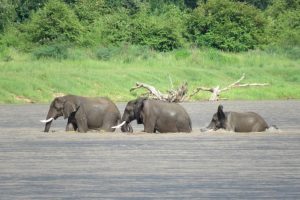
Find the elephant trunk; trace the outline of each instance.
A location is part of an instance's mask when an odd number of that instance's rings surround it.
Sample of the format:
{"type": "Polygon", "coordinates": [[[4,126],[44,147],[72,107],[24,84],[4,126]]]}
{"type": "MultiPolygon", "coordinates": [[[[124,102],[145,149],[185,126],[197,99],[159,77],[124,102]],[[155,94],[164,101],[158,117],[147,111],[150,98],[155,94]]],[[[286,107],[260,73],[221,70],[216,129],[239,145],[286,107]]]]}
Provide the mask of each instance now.
{"type": "Polygon", "coordinates": [[[133,132],[133,129],[130,123],[131,121],[129,118],[129,114],[128,116],[125,112],[122,117],[121,121],[125,121],[126,123],[121,127],[121,131],[124,132],[133,132]]]}
{"type": "Polygon", "coordinates": [[[133,129],[130,123],[126,122],[121,128],[121,131],[124,132],[131,132],[132,134],[133,130],[133,129]]]}
{"type": "Polygon", "coordinates": [[[47,121],[45,125],[44,132],[49,132],[49,130],[51,126],[54,116],[55,117],[52,110],[50,109],[47,115],[46,120],[47,121]]]}
{"type": "Polygon", "coordinates": [[[49,131],[52,121],[48,122],[45,124],[45,127],[44,132],[49,132],[49,131]]]}

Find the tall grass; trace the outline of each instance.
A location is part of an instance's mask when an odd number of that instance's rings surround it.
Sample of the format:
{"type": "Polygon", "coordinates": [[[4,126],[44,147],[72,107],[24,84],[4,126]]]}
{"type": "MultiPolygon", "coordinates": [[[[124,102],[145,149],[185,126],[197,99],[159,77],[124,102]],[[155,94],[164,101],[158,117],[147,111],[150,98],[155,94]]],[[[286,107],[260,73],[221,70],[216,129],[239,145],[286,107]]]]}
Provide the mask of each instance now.
{"type": "MultiPolygon", "coordinates": [[[[51,101],[55,95],[68,94],[74,94],[86,96],[107,96],[115,101],[126,101],[136,97],[145,91],[140,90],[130,93],[129,89],[134,86],[136,82],[143,82],[153,85],[163,93],[171,88],[170,77],[175,88],[185,80],[189,85],[189,92],[199,86],[226,86],[240,78],[242,74],[247,74],[244,83],[263,82],[272,84],[266,87],[236,88],[222,94],[222,98],[233,99],[246,99],[251,100],[300,98],[300,66],[299,59],[292,59],[284,54],[277,54],[261,51],[253,51],[242,53],[228,53],[211,49],[183,49],[167,53],[158,53],[148,49],[124,46],[117,51],[107,50],[87,49],[68,49],[68,59],[57,60],[49,58],[36,58],[30,54],[20,54],[15,50],[11,50],[0,57],[0,103],[24,103],[28,102],[45,103],[51,101]]],[[[190,100],[206,100],[211,95],[207,92],[200,92],[190,100]]]]}

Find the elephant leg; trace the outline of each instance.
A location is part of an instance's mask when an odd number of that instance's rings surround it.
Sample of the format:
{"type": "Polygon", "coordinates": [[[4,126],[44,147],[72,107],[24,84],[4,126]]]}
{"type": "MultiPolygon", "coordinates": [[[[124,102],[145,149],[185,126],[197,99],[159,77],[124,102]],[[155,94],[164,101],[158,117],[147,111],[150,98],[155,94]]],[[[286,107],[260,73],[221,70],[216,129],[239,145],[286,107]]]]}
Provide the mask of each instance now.
{"type": "Polygon", "coordinates": [[[67,123],[66,127],[66,131],[74,131],[74,128],[72,123],[67,123]]]}
{"type": "Polygon", "coordinates": [[[107,114],[103,120],[102,128],[101,129],[107,132],[113,132],[116,130],[113,128],[112,127],[117,125],[119,120],[121,119],[114,114],[107,114]]]}
{"type": "Polygon", "coordinates": [[[76,122],[74,118],[69,117],[68,120],[68,122],[66,126],[66,131],[76,131],[78,127],[77,126],[76,122]]]}
{"type": "Polygon", "coordinates": [[[75,120],[77,123],[78,131],[81,132],[86,132],[88,131],[88,127],[87,118],[85,113],[82,107],[80,107],[77,111],[75,115],[75,120]]]}
{"type": "Polygon", "coordinates": [[[77,123],[78,131],[81,132],[87,132],[88,130],[87,119],[84,117],[80,117],[82,118],[78,118],[76,119],[77,123]]]}
{"type": "Polygon", "coordinates": [[[155,124],[154,120],[150,120],[152,119],[148,120],[145,120],[144,123],[144,131],[148,133],[155,133],[156,132],[155,128],[155,124]]]}
{"type": "Polygon", "coordinates": [[[76,131],[78,128],[76,123],[68,123],[66,126],[66,131],[76,131]]]}

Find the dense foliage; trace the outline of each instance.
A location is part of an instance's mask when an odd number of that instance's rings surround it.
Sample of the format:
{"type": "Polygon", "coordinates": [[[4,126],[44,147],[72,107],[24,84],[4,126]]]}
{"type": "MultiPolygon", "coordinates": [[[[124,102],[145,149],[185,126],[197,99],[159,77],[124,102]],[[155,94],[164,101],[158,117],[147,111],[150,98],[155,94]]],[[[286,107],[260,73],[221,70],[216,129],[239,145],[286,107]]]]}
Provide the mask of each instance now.
{"type": "Polygon", "coordinates": [[[241,3],[235,3],[228,0],[218,1],[220,0],[211,0],[207,3],[202,5],[195,9],[187,23],[188,33],[190,34],[191,40],[199,46],[209,46],[224,50],[235,51],[244,51],[250,49],[252,49],[263,42],[264,29],[266,22],[259,10],[241,3]]]}
{"type": "Polygon", "coordinates": [[[115,46],[121,46],[125,44],[131,44],[137,46],[141,46],[163,52],[190,46],[211,47],[227,51],[246,51],[250,49],[279,46],[299,49],[300,41],[300,0],[215,0],[29,0],[0,0],[0,38],[1,52],[7,47],[13,47],[19,49],[34,52],[35,57],[44,57],[43,51],[46,55],[52,55],[52,51],[61,51],[56,44],[66,46],[89,47],[100,52],[99,47],[106,49],[115,46]]]}
{"type": "Polygon", "coordinates": [[[32,15],[32,19],[27,23],[25,25],[24,29],[27,34],[32,42],[36,43],[45,44],[57,41],[62,41],[75,42],[79,41],[79,39],[82,33],[82,27],[77,17],[71,9],[64,3],[58,0],[51,0],[41,9],[32,15]]]}

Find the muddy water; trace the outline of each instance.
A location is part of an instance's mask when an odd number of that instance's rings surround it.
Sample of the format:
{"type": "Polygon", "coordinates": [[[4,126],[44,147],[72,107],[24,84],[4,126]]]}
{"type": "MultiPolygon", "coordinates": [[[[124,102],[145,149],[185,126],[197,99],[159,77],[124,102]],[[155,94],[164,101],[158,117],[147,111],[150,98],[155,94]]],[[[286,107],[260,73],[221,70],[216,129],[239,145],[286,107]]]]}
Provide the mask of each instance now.
{"type": "MultiPolygon", "coordinates": [[[[277,125],[281,130],[264,133],[230,133],[222,131],[214,133],[200,133],[198,129],[208,124],[219,103],[201,102],[183,104],[192,118],[193,128],[193,133],[161,134],[146,134],[139,132],[143,127],[134,123],[135,134],[126,134],[119,132],[109,134],[96,132],[90,132],[85,134],[64,132],[66,121],[59,119],[54,122],[50,133],[42,133],[43,125],[38,121],[45,118],[48,110],[48,105],[0,105],[0,199],[144,199],[200,199],[204,198],[219,199],[261,199],[265,198],[274,199],[300,199],[300,101],[223,101],[224,110],[241,111],[255,111],[262,115],[268,123],[277,125]]],[[[118,104],[119,109],[123,112],[125,104],[118,104]]]]}

